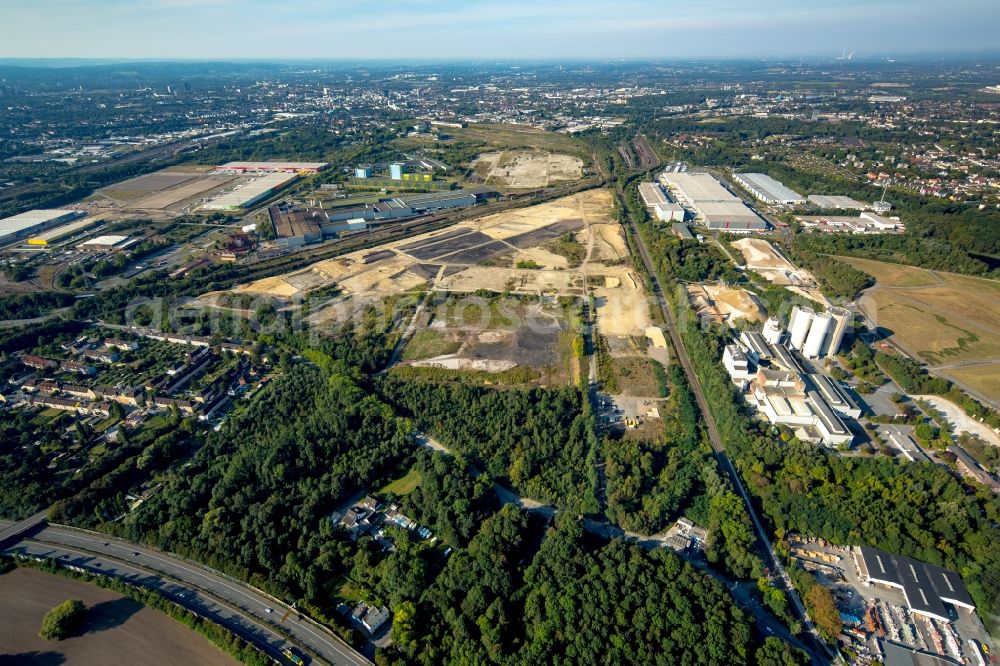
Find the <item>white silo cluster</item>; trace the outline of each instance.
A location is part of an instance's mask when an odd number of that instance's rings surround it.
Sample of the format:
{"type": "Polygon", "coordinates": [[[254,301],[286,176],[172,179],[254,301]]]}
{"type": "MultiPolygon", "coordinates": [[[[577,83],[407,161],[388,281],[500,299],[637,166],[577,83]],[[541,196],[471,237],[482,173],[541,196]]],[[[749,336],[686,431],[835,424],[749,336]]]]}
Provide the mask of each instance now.
{"type": "Polygon", "coordinates": [[[831,307],[826,312],[816,313],[812,308],[795,306],[792,311],[788,329],[791,347],[802,352],[807,358],[818,358],[836,354],[840,347],[851,319],[851,313],[843,308],[831,307]]]}

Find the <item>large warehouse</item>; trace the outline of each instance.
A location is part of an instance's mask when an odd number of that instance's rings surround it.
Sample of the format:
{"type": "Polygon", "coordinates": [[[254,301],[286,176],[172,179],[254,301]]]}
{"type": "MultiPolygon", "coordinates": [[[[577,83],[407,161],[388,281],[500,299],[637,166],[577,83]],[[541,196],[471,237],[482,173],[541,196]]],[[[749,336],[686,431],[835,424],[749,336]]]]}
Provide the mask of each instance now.
{"type": "Polygon", "coordinates": [[[901,590],[911,612],[948,623],[953,621],[945,606],[945,602],[972,612],[975,606],[960,576],[953,572],[936,565],[924,563],[914,559],[861,545],[854,551],[855,561],[860,573],[862,581],[869,585],[880,585],[901,590]]]}
{"type": "Polygon", "coordinates": [[[807,199],[792,190],[779,181],[763,173],[740,173],[734,175],[734,179],[758,199],[768,204],[783,204],[788,205],[805,203],[807,199]]]}
{"type": "Polygon", "coordinates": [[[328,163],[318,162],[230,162],[216,167],[216,171],[222,173],[275,173],[279,172],[290,173],[318,173],[328,166],[328,163]]]}
{"type": "Polygon", "coordinates": [[[267,198],[285,186],[297,179],[297,175],[285,173],[271,173],[255,178],[228,192],[219,195],[202,204],[201,208],[209,210],[237,210],[247,208],[267,198]]]}
{"type": "Polygon", "coordinates": [[[752,210],[738,197],[725,188],[715,177],[707,173],[664,173],[660,175],[660,182],[669,189],[679,201],[692,210],[700,222],[709,229],[731,233],[758,233],[768,230],[768,224],[752,210]]]}
{"type": "Polygon", "coordinates": [[[0,220],[0,246],[10,244],[42,232],[59,224],[75,219],[84,215],[82,211],[54,209],[42,209],[30,211],[0,220]]]}

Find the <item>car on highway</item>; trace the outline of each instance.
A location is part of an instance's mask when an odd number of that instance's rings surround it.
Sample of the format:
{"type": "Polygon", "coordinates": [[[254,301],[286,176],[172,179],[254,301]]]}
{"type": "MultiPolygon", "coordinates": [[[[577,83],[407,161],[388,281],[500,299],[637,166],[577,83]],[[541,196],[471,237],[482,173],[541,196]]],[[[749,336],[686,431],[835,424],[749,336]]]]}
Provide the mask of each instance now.
{"type": "Polygon", "coordinates": [[[267,613],[271,613],[274,611],[269,607],[265,607],[264,610],[267,613]]]}

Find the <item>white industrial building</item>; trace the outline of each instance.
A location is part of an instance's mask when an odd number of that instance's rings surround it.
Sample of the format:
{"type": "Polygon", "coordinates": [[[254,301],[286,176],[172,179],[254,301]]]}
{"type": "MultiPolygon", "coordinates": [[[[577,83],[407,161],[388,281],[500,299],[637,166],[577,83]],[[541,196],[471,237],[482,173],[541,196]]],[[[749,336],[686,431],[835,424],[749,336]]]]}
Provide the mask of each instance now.
{"type": "Polygon", "coordinates": [[[232,190],[214,197],[202,205],[201,209],[212,210],[234,210],[245,209],[267,198],[290,183],[296,180],[298,176],[292,173],[276,172],[260,176],[252,179],[232,190]]]}
{"type": "MultiPolygon", "coordinates": [[[[773,424],[789,426],[800,440],[819,442],[831,447],[849,445],[855,438],[845,420],[860,418],[861,408],[844,389],[827,376],[820,374],[808,374],[790,350],[780,343],[781,331],[776,321],[769,326],[765,323],[765,332],[743,331],[737,341],[726,346],[722,357],[723,364],[734,383],[757,412],[773,424]]],[[[832,326],[834,318],[827,313],[821,313],[821,317],[828,317],[832,326]]],[[[809,331],[804,334],[807,345],[809,331]]]]}
{"type": "Polygon", "coordinates": [[[692,210],[700,222],[709,229],[731,233],[758,233],[768,230],[768,224],[748,207],[740,198],[729,191],[713,176],[707,173],[662,173],[659,178],[662,184],[669,189],[679,202],[692,210]]]}
{"type": "Polygon", "coordinates": [[[650,182],[644,182],[639,184],[638,191],[641,198],[645,206],[649,209],[651,209],[658,204],[662,204],[671,203],[666,194],[658,183],[650,182]]]}
{"type": "Polygon", "coordinates": [[[781,204],[786,205],[803,204],[807,201],[803,196],[795,192],[779,181],[763,173],[742,173],[734,175],[734,180],[758,199],[768,204],[781,204]]]}
{"type": "Polygon", "coordinates": [[[40,209],[29,211],[0,220],[0,246],[13,243],[41,232],[60,224],[76,219],[85,215],[83,211],[55,209],[40,209]]]}
{"type": "Polygon", "coordinates": [[[870,208],[870,205],[856,200],[850,197],[838,195],[822,195],[814,194],[807,197],[809,203],[819,208],[833,210],[864,210],[870,208]]]}
{"type": "Polygon", "coordinates": [[[276,173],[280,172],[289,173],[317,173],[327,167],[328,163],[322,162],[271,162],[230,162],[216,167],[216,172],[223,173],[276,173]]]}

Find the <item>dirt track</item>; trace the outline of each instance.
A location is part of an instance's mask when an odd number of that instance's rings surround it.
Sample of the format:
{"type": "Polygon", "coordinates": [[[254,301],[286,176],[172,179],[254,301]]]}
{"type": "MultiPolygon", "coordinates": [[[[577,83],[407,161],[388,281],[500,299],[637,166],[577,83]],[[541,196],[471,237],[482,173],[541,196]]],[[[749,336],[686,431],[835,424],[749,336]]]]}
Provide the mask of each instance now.
{"type": "Polygon", "coordinates": [[[203,638],[162,613],[147,608],[108,590],[33,569],[16,569],[0,577],[0,666],[34,664],[67,664],[102,666],[109,664],[148,664],[186,666],[193,664],[216,666],[230,665],[238,663],[203,638]],[[37,636],[44,613],[69,598],[81,599],[88,608],[88,621],[73,637],[60,641],[45,641],[37,636]]]}

